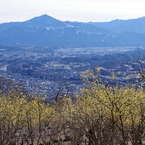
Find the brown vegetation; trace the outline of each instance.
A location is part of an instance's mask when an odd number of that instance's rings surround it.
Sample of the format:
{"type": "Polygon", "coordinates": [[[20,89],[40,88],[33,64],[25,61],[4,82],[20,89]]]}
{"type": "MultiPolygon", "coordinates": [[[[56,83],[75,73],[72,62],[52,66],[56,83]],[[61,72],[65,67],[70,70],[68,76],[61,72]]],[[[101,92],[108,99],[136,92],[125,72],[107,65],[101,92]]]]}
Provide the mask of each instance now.
{"type": "MultiPolygon", "coordinates": [[[[59,145],[127,145],[136,145],[143,144],[145,129],[145,92],[143,88],[144,87],[128,84],[125,86],[121,86],[117,84],[113,86],[108,84],[101,79],[98,69],[96,71],[96,75],[90,70],[86,71],[86,74],[82,76],[89,85],[85,88],[81,89],[81,94],[76,95],[72,97],[68,96],[63,97],[56,100],[51,104],[47,103],[44,101],[46,97],[45,94],[35,95],[37,94],[25,94],[20,91],[22,90],[16,89],[10,90],[6,93],[0,92],[0,145],[59,145]],[[87,78],[91,78],[90,80],[87,78]]],[[[116,76],[112,75],[111,80],[116,76]]]]}

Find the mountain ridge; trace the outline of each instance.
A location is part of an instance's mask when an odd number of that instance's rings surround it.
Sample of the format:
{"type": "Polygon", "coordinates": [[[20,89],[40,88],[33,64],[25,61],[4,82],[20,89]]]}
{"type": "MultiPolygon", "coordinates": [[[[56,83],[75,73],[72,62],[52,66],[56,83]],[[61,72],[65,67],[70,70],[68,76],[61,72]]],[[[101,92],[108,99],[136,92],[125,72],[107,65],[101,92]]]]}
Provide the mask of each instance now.
{"type": "Polygon", "coordinates": [[[99,27],[108,29],[108,30],[119,33],[126,31],[128,31],[138,33],[145,33],[145,16],[143,17],[142,17],[135,19],[122,20],[120,19],[113,20],[109,22],[96,22],[92,23],[99,27]]]}
{"type": "Polygon", "coordinates": [[[116,20],[108,22],[86,22],[88,23],[83,22],[79,22],[61,21],[45,14],[40,16],[39,16],[23,22],[18,22],[4,23],[0,24],[0,44],[4,45],[21,46],[49,46],[82,47],[91,47],[104,46],[102,47],[126,46],[145,45],[145,40],[144,42],[145,35],[145,17],[136,19],[128,20],[116,20]],[[138,28],[137,33],[135,28],[135,30],[134,30],[132,25],[133,25],[138,28]],[[144,30],[144,31],[140,31],[143,33],[139,33],[139,29],[140,28],[144,30]],[[124,24],[124,22],[126,23],[125,27],[126,29],[123,28],[124,24]],[[124,31],[121,31],[121,26],[124,31]],[[119,32],[116,31],[116,29],[119,29],[119,32]],[[139,27],[140,24],[143,27],[139,27]],[[119,23],[118,25],[116,24],[119,23]],[[129,25],[132,24],[131,26],[129,25]]]}

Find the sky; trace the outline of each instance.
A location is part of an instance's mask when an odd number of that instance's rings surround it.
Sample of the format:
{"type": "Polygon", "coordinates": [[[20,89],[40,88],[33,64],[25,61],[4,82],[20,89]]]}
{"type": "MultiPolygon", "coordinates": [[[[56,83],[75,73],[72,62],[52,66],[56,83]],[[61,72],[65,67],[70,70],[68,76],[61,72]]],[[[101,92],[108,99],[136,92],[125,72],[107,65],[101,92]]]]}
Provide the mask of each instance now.
{"type": "Polygon", "coordinates": [[[145,0],[0,0],[0,23],[9,22],[23,21],[28,20],[34,17],[46,14],[60,20],[65,21],[71,21],[88,22],[92,21],[93,22],[104,22],[113,20],[118,19],[132,19],[141,17],[145,16],[145,0]]]}

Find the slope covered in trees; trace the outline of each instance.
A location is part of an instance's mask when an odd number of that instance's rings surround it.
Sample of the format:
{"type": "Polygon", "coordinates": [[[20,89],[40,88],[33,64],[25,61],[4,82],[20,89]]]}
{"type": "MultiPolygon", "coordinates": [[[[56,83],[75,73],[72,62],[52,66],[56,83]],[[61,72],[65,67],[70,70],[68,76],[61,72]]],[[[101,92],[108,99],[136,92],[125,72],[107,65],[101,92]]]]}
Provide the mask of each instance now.
{"type": "Polygon", "coordinates": [[[49,46],[76,47],[103,47],[126,46],[135,46],[139,45],[141,46],[145,46],[144,38],[145,36],[145,24],[144,26],[145,17],[131,20],[116,20],[109,22],[91,22],[91,23],[62,21],[56,19],[47,15],[41,15],[43,16],[36,17],[32,19],[22,22],[18,22],[4,23],[0,24],[0,44],[4,45],[13,46],[44,46],[48,47],[49,46]]]}
{"type": "MultiPolygon", "coordinates": [[[[145,125],[145,93],[143,87],[143,83],[130,84],[129,82],[126,86],[121,86],[116,83],[116,85],[111,85],[107,82],[102,80],[100,73],[98,69],[96,69],[96,73],[89,69],[85,74],[82,74],[84,80],[88,85],[84,88],[80,89],[81,93],[71,96],[68,95],[64,97],[58,96],[57,95],[53,103],[45,103],[46,94],[43,93],[39,95],[22,93],[19,89],[15,90],[11,90],[6,93],[0,92],[0,128],[1,126],[0,135],[0,145],[6,145],[19,144],[21,143],[37,145],[43,144],[46,145],[50,144],[75,145],[79,144],[84,145],[127,145],[131,144],[133,145],[137,145],[142,143],[144,139],[145,125]]],[[[116,74],[112,74],[111,79],[113,80],[116,74]]]]}

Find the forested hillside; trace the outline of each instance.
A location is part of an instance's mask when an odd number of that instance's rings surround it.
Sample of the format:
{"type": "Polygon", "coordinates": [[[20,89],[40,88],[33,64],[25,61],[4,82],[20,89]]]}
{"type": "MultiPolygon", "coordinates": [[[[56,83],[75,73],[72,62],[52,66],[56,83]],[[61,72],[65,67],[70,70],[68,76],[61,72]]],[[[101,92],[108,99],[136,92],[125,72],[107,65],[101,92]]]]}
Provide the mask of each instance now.
{"type": "MultiPolygon", "coordinates": [[[[0,144],[3,145],[29,144],[38,145],[59,145],[57,144],[66,145],[117,145],[138,145],[144,143],[145,123],[145,102],[144,81],[143,79],[141,83],[137,82],[134,84],[129,83],[124,86],[120,86],[116,81],[116,85],[110,85],[105,81],[102,80],[98,68],[96,68],[96,71],[89,70],[82,74],[84,80],[88,85],[80,90],[82,92],[75,95],[71,96],[69,94],[62,97],[59,93],[56,95],[55,100],[51,103],[46,103],[44,99],[48,96],[42,92],[42,94],[38,95],[23,92],[19,89],[11,89],[5,93],[1,91],[0,96],[0,124],[1,128],[0,133],[0,144]]],[[[110,79],[113,81],[116,74],[112,74],[110,79]]]]}
{"type": "Polygon", "coordinates": [[[145,17],[141,18],[129,20],[116,20],[108,22],[89,22],[83,23],[85,22],[79,22],[61,21],[54,18],[45,14],[38,17],[35,17],[29,20],[22,22],[18,22],[4,23],[0,24],[0,44],[4,45],[13,46],[47,46],[76,47],[105,47],[128,46],[135,46],[139,45],[141,46],[145,46],[145,40],[144,42],[145,32],[145,24],[144,26],[145,17]]]}

